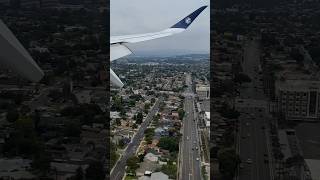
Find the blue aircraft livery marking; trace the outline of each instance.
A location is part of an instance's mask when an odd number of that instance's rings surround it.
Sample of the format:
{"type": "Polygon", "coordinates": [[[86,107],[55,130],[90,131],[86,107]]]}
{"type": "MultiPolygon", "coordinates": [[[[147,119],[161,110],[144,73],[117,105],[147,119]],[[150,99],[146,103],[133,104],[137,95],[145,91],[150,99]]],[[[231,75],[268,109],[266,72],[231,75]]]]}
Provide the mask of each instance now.
{"type": "Polygon", "coordinates": [[[197,17],[204,9],[206,9],[207,6],[203,6],[201,7],[189,15],[187,16],[183,19],[171,27],[172,28],[178,28],[187,29],[197,17]]]}

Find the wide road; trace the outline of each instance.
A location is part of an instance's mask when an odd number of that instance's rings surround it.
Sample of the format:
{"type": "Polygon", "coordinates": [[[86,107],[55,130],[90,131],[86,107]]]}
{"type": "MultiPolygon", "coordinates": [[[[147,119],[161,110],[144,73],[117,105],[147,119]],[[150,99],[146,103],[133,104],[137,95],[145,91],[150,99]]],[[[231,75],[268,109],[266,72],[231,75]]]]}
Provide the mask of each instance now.
{"type": "Polygon", "coordinates": [[[128,144],[127,148],[123,154],[117,162],[111,172],[110,177],[111,180],[121,180],[123,177],[125,173],[125,169],[127,160],[134,155],[140,143],[144,136],[144,132],[151,122],[155,114],[158,112],[159,108],[159,103],[164,100],[163,99],[161,96],[155,103],[155,104],[141,125],[135,136],[132,139],[131,143],[128,144]]]}
{"type": "Polygon", "coordinates": [[[184,106],[185,116],[183,120],[183,125],[182,148],[180,151],[180,159],[181,163],[179,180],[202,180],[201,171],[201,166],[200,151],[198,131],[194,106],[194,94],[192,88],[192,82],[190,74],[187,74],[186,80],[188,87],[185,93],[185,97],[184,106]]]}
{"type": "Polygon", "coordinates": [[[249,83],[243,84],[243,88],[240,89],[240,99],[246,99],[245,103],[251,104],[246,107],[246,105],[239,109],[241,115],[239,118],[239,134],[238,132],[239,149],[238,149],[242,163],[238,177],[239,180],[270,180],[269,154],[268,145],[266,140],[268,124],[268,106],[263,107],[261,104],[269,104],[267,103],[256,104],[257,100],[264,101],[267,99],[263,93],[262,86],[262,81],[260,81],[261,75],[259,74],[260,54],[259,41],[253,40],[247,43],[244,52],[244,61],[242,65],[244,73],[250,77],[252,81],[249,83]]]}

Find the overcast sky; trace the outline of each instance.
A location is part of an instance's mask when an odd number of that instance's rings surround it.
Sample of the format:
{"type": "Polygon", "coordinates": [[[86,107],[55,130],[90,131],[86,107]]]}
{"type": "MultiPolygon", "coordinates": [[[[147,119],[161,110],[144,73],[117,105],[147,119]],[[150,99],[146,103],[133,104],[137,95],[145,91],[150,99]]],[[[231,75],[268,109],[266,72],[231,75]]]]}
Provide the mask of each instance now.
{"type": "MultiPolygon", "coordinates": [[[[195,10],[204,5],[210,5],[208,0],[111,0],[110,5],[110,11],[111,17],[110,21],[111,25],[111,35],[127,35],[139,33],[146,33],[159,31],[170,27],[195,10]]],[[[129,47],[133,50],[136,55],[162,55],[169,54],[167,55],[193,53],[209,53],[210,41],[210,12],[209,7],[204,10],[187,30],[183,33],[172,36],[150,41],[142,42],[135,44],[130,44],[129,47]]]]}

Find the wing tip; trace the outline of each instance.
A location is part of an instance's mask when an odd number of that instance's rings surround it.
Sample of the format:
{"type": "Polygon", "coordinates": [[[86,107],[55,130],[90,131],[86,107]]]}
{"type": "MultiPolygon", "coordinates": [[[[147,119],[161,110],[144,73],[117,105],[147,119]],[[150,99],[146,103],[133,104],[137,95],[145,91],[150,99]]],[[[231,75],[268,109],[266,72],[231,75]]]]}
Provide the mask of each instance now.
{"type": "Polygon", "coordinates": [[[202,6],[193,12],[189,15],[184,18],[177,23],[170,28],[176,28],[187,29],[192,23],[202,12],[203,11],[209,6],[205,5],[203,6],[202,6]]]}
{"type": "Polygon", "coordinates": [[[120,88],[122,88],[124,85],[118,76],[114,73],[112,69],[110,69],[110,81],[116,86],[120,88]]]}

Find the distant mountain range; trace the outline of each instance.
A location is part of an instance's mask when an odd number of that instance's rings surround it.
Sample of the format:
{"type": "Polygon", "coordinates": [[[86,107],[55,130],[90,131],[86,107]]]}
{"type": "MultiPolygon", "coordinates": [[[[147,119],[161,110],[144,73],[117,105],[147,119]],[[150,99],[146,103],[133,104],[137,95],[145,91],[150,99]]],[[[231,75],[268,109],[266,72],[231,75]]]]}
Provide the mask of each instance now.
{"type": "Polygon", "coordinates": [[[209,54],[209,52],[192,51],[188,50],[176,50],[164,51],[160,51],[154,50],[156,51],[149,51],[151,50],[146,51],[136,50],[134,54],[130,56],[141,57],[168,57],[177,56],[193,54],[209,54]]]}
{"type": "Polygon", "coordinates": [[[79,5],[84,3],[85,2],[95,3],[97,4],[101,2],[101,0],[59,0],[60,3],[66,4],[79,5]]]}
{"type": "Polygon", "coordinates": [[[120,63],[118,64],[127,63],[139,63],[137,64],[146,63],[164,63],[183,64],[192,64],[201,62],[210,61],[209,57],[211,56],[208,54],[187,54],[183,55],[177,55],[168,57],[150,56],[131,56],[124,58],[118,60],[113,63],[120,63]]]}
{"type": "Polygon", "coordinates": [[[189,54],[183,54],[179,55],[175,54],[172,55],[164,54],[160,56],[161,55],[132,55],[126,58],[126,59],[130,59],[145,58],[151,59],[154,58],[160,59],[175,58],[180,58],[184,59],[189,58],[189,59],[204,58],[209,58],[209,53],[194,53],[189,54]]]}

